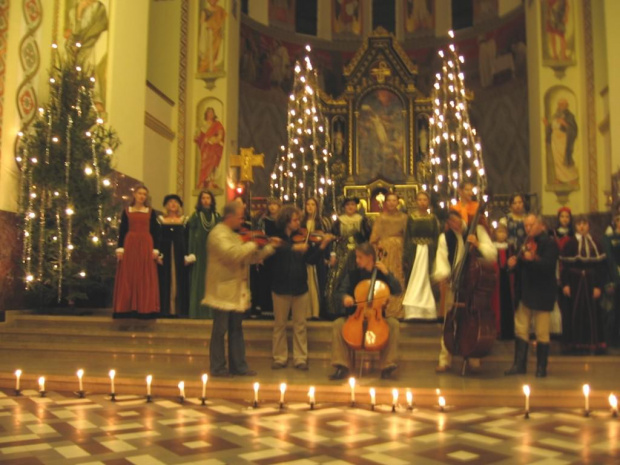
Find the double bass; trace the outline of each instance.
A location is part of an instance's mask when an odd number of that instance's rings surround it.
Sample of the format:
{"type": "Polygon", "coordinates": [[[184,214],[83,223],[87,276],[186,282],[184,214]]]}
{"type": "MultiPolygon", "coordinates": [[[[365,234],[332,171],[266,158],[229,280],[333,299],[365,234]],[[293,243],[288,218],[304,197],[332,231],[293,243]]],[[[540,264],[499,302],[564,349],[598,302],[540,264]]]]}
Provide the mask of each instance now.
{"type": "MultiPolygon", "coordinates": [[[[454,271],[451,285],[454,295],[454,303],[452,309],[446,316],[444,325],[443,340],[448,351],[453,355],[461,355],[464,359],[461,374],[465,376],[468,358],[481,358],[488,355],[496,338],[495,316],[491,307],[491,296],[494,290],[497,277],[494,268],[494,263],[479,258],[472,248],[470,242],[465,242],[465,248],[463,258],[454,271]]],[[[482,201],[468,229],[467,236],[474,234],[482,213],[487,203],[482,201]]]]}
{"type": "Polygon", "coordinates": [[[382,316],[382,312],[390,296],[390,291],[388,285],[382,281],[376,279],[377,275],[377,269],[375,265],[370,279],[360,281],[355,288],[354,297],[357,307],[355,312],[347,320],[342,329],[343,338],[347,345],[355,350],[380,351],[387,345],[389,338],[389,326],[382,316]]]}

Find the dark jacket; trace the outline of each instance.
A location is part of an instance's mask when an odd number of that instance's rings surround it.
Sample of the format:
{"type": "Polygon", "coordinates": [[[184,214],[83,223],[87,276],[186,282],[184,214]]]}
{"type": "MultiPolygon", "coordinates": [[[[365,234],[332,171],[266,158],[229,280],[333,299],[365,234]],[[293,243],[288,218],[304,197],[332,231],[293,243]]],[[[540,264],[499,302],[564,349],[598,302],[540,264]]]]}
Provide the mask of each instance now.
{"type": "MultiPolygon", "coordinates": [[[[355,288],[361,281],[371,279],[372,271],[368,271],[364,269],[356,268],[356,269],[347,273],[343,279],[337,291],[337,297],[341,303],[345,295],[349,295],[354,297],[355,288]]],[[[387,284],[392,295],[397,295],[401,293],[402,289],[400,284],[396,277],[391,273],[385,274],[378,269],[376,279],[387,284]]],[[[345,308],[346,315],[354,313],[356,307],[345,308]]]]}
{"type": "Polygon", "coordinates": [[[557,281],[555,273],[559,252],[555,241],[545,231],[534,238],[536,245],[536,252],[537,258],[533,261],[527,261],[520,258],[517,265],[516,270],[519,282],[517,293],[518,300],[531,310],[540,311],[547,311],[552,312],[558,291],[557,281]]]}

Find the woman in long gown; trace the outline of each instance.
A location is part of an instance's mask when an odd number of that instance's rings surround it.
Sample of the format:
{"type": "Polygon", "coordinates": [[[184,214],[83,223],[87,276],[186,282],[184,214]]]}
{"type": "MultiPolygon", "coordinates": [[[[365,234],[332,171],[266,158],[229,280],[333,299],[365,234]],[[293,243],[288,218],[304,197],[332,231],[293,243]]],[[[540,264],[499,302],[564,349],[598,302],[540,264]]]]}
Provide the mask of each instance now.
{"type": "Polygon", "coordinates": [[[332,233],[337,240],[333,243],[327,280],[326,291],[327,306],[326,311],[326,317],[331,320],[343,315],[342,303],[336,294],[345,275],[356,268],[355,257],[355,246],[367,241],[370,236],[371,228],[367,217],[358,213],[358,207],[359,199],[352,197],[346,197],[343,202],[343,213],[337,218],[332,227],[332,233]]]}
{"type": "MultiPolygon", "coordinates": [[[[327,267],[324,259],[321,259],[316,265],[312,264],[307,264],[308,285],[310,305],[306,317],[308,319],[318,319],[324,313],[324,294],[327,275],[327,267]]],[[[318,230],[327,233],[331,230],[330,220],[320,214],[318,201],[314,198],[307,198],[305,206],[304,215],[301,222],[301,227],[307,230],[308,234],[318,230]]]]}
{"type": "Polygon", "coordinates": [[[439,224],[436,216],[429,211],[430,199],[428,192],[420,191],[416,197],[418,210],[409,217],[407,228],[407,240],[413,248],[413,264],[408,281],[407,287],[402,301],[405,319],[420,319],[433,320],[437,318],[437,309],[431,286],[430,275],[435,257],[439,232],[439,224]]]}
{"type": "MultiPolygon", "coordinates": [[[[404,269],[409,269],[404,262],[404,239],[406,231],[408,215],[398,210],[399,200],[397,194],[393,193],[387,193],[384,205],[384,210],[374,223],[370,239],[370,242],[378,252],[379,257],[383,251],[383,256],[382,261],[399,282],[402,288],[404,288],[404,269]]],[[[385,313],[386,317],[403,318],[403,312],[402,305],[403,295],[398,296],[392,296],[389,301],[385,313]]]]}
{"type": "MultiPolygon", "coordinates": [[[[567,298],[562,291],[560,284],[560,279],[562,272],[563,263],[559,259],[557,268],[558,290],[558,298],[550,319],[550,334],[562,334],[563,350],[569,350],[570,316],[570,304],[567,298]]],[[[571,210],[567,207],[562,207],[558,210],[557,217],[557,225],[552,234],[557,245],[560,257],[563,255],[565,246],[575,235],[571,210]]]]}
{"type": "Polygon", "coordinates": [[[209,191],[201,191],[194,212],[190,218],[189,223],[189,259],[194,262],[191,272],[190,289],[190,294],[189,317],[199,319],[208,319],[213,318],[212,312],[208,307],[200,305],[205,293],[205,286],[207,258],[207,239],[210,232],[219,221],[220,217],[216,210],[216,205],[214,195],[209,191]]]}
{"type": "Polygon", "coordinates": [[[163,255],[163,265],[158,267],[159,276],[161,315],[166,316],[187,317],[189,308],[189,270],[188,266],[192,261],[188,255],[188,231],[187,227],[188,217],[182,214],[183,201],[176,193],[165,196],[163,204],[166,213],[158,217],[161,232],[160,249],[163,255]]]}
{"type": "Polygon", "coordinates": [[[138,185],[134,190],[132,203],[122,212],[118,244],[116,252],[118,262],[115,282],[114,297],[114,318],[154,318],[158,316],[160,311],[160,303],[156,262],[160,260],[159,243],[159,229],[155,213],[148,203],[148,189],[143,185],[138,185]]]}

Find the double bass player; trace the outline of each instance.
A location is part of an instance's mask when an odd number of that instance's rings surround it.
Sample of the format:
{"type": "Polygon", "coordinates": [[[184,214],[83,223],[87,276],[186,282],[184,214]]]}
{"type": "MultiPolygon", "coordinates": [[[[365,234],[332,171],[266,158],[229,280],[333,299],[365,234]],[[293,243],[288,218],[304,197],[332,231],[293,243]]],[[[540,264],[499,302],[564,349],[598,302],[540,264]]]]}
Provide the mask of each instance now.
{"type": "MultiPolygon", "coordinates": [[[[392,295],[397,295],[401,293],[402,289],[397,279],[382,262],[377,262],[375,250],[370,243],[366,242],[356,246],[355,252],[356,264],[356,269],[347,273],[341,283],[337,291],[338,297],[348,316],[355,310],[356,303],[353,296],[355,288],[361,281],[370,279],[373,269],[377,268],[376,279],[387,284],[392,295]]],[[[351,349],[347,344],[343,336],[343,327],[346,321],[347,317],[340,317],[332,323],[332,345],[331,364],[337,369],[328,379],[335,380],[340,380],[348,377],[350,369],[351,349]]],[[[381,350],[380,363],[382,379],[388,379],[397,368],[399,329],[399,323],[394,317],[384,318],[389,328],[389,338],[386,346],[381,350]]]]}

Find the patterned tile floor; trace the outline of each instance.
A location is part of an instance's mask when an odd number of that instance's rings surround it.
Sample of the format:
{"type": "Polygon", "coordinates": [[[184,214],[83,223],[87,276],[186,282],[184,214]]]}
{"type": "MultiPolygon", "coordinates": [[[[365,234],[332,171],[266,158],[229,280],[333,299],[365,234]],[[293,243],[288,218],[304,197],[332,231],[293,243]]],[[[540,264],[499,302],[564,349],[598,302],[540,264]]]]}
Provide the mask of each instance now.
{"type": "Polygon", "coordinates": [[[340,404],[320,404],[311,412],[306,404],[290,404],[280,411],[277,404],[266,404],[257,409],[250,408],[249,402],[209,401],[207,406],[200,406],[198,400],[191,399],[182,404],[172,398],[160,398],[148,404],[138,396],[122,396],[115,403],[98,394],[80,400],[70,392],[51,392],[43,399],[34,391],[26,391],[18,398],[9,390],[0,391],[0,462],[14,465],[61,464],[151,465],[168,464],[376,464],[529,464],[550,465],[590,463],[595,464],[620,463],[620,421],[601,409],[586,419],[579,410],[551,410],[533,411],[529,420],[525,420],[519,408],[450,408],[445,412],[425,408],[409,411],[400,405],[393,414],[389,405],[378,405],[374,412],[366,404],[355,408],[340,404]]]}

